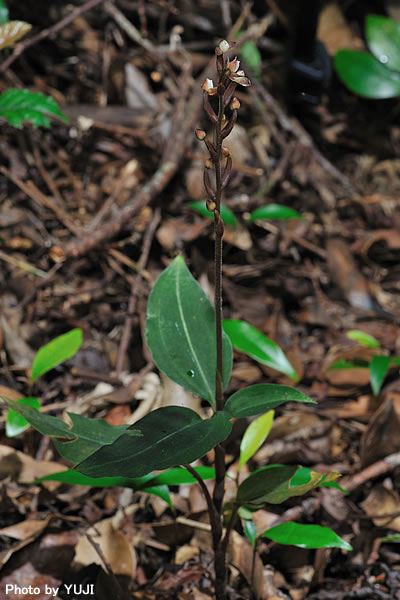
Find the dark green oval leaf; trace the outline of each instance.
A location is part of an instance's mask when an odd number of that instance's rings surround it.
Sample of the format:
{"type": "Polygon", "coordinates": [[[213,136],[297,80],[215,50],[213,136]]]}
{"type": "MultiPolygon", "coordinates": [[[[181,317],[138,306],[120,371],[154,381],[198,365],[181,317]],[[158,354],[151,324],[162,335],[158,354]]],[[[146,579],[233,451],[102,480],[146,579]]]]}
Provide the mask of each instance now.
{"type": "MultiPolygon", "coordinates": [[[[28,421],[21,415],[13,410],[9,409],[7,414],[6,425],[6,433],[7,437],[13,437],[23,432],[28,429],[30,425],[28,421]]],[[[34,397],[27,398],[22,398],[16,401],[25,405],[30,406],[37,410],[41,409],[40,408],[40,402],[38,398],[34,397]]]]}
{"type": "MultiPolygon", "coordinates": [[[[10,408],[22,416],[36,429],[43,435],[47,435],[53,438],[53,442],[61,456],[73,463],[77,463],[82,461],[92,453],[105,444],[110,444],[126,430],[128,426],[112,426],[102,419],[87,418],[78,414],[68,413],[72,423],[71,427],[61,419],[40,412],[29,406],[27,406],[3,397],[4,400],[10,408]]],[[[132,429],[132,437],[135,433],[132,429]]],[[[140,435],[137,431],[136,435],[140,435]]]]}
{"type": "Polygon", "coordinates": [[[260,414],[279,406],[284,403],[289,402],[316,403],[314,400],[292,387],[274,384],[256,384],[239,390],[229,397],[225,405],[225,410],[230,416],[238,418],[243,417],[248,417],[260,414]]]}
{"type": "MultiPolygon", "coordinates": [[[[194,393],[209,401],[210,405],[215,406],[216,343],[215,324],[215,311],[203,290],[193,277],[186,266],[182,256],[178,256],[161,275],[155,284],[150,295],[147,308],[146,337],[150,352],[158,368],[174,381],[194,393]]],[[[228,383],[232,367],[232,348],[228,336],[223,334],[223,385],[225,390],[228,383]]]]}
{"type": "Polygon", "coordinates": [[[400,71],[400,25],[392,19],[376,15],[368,15],[366,18],[366,37],[369,48],[376,58],[379,61],[388,68],[396,71],[400,71]]]}
{"type": "Polygon", "coordinates": [[[374,395],[378,395],[382,386],[383,382],[390,367],[391,360],[389,356],[377,355],[372,358],[370,365],[370,379],[371,385],[374,395]]]}
{"type": "Polygon", "coordinates": [[[340,78],[347,87],[355,93],[366,98],[377,99],[391,98],[400,95],[400,76],[386,67],[370,54],[362,52],[350,50],[339,50],[335,56],[335,67],[340,78]]]}
{"type": "Polygon", "coordinates": [[[82,344],[82,329],[74,329],[66,333],[57,337],[39,349],[32,363],[32,374],[31,379],[33,383],[42,375],[60,364],[75,355],[82,344]]]}
{"type": "Polygon", "coordinates": [[[379,342],[372,336],[360,330],[350,330],[346,334],[349,339],[356,341],[361,345],[365,347],[380,348],[379,342]]]}
{"type": "Polygon", "coordinates": [[[54,116],[59,118],[68,123],[68,119],[60,110],[57,104],[53,98],[45,96],[40,93],[34,93],[24,89],[9,89],[0,95],[0,116],[6,119],[9,124],[17,128],[21,128],[24,122],[29,122],[36,127],[41,126],[48,128],[50,125],[49,116],[54,116]]]}
{"type": "Polygon", "coordinates": [[[302,215],[295,210],[289,207],[282,205],[271,203],[271,204],[264,206],[258,208],[252,212],[250,216],[247,220],[248,223],[253,222],[257,220],[274,220],[284,219],[285,220],[293,218],[302,218],[302,215]]]}
{"type": "Polygon", "coordinates": [[[232,426],[227,415],[222,411],[217,412],[209,419],[204,420],[195,412],[187,408],[176,406],[168,406],[153,411],[134,424],[135,430],[140,431],[141,437],[131,437],[129,427],[122,436],[111,445],[103,447],[76,466],[76,470],[88,476],[97,477],[117,476],[126,477],[139,477],[154,470],[163,470],[175,465],[188,464],[203,456],[229,435],[232,426]]]}
{"type": "MultiPolygon", "coordinates": [[[[228,206],[221,204],[221,216],[224,223],[236,228],[237,226],[236,218],[234,214],[228,206]]],[[[210,219],[214,219],[213,213],[209,212],[204,201],[200,201],[196,202],[189,202],[188,205],[194,210],[201,215],[210,219]]]]}
{"type": "Polygon", "coordinates": [[[236,499],[236,503],[243,504],[251,503],[258,504],[269,503],[276,504],[284,500],[279,499],[283,496],[285,500],[288,494],[290,481],[298,467],[294,466],[269,465],[254,472],[239,486],[236,499]]]}
{"type": "Polygon", "coordinates": [[[230,339],[234,347],[247,354],[254,359],[278,371],[287,375],[297,383],[299,377],[281,349],[277,344],[268,338],[258,330],[246,322],[239,320],[223,320],[223,327],[230,339]]]}
{"type": "Polygon", "coordinates": [[[319,548],[340,548],[344,550],[352,550],[351,545],[341,538],[329,528],[316,525],[310,525],[300,524],[293,522],[288,522],[271,528],[261,535],[280,544],[296,546],[302,548],[314,549],[319,548]]]}

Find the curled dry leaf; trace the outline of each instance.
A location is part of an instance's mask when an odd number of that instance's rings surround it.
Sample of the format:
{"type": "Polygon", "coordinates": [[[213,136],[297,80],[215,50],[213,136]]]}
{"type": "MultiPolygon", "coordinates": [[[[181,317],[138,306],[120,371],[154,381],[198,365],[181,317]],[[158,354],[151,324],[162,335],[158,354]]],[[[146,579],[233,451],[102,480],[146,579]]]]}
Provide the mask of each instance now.
{"type": "Polygon", "coordinates": [[[367,430],[364,434],[361,441],[361,462],[364,467],[400,450],[400,440],[399,436],[400,422],[400,394],[392,392],[388,394],[384,401],[371,418],[367,430]]]}

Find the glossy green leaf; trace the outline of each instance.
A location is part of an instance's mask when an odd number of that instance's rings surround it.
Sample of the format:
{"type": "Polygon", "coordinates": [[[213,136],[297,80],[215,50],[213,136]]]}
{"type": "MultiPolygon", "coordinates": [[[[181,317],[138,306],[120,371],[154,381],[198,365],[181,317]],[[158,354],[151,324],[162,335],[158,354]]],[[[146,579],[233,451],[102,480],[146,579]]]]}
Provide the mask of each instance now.
{"type": "MultiPolygon", "coordinates": [[[[155,284],[150,295],[147,308],[146,337],[150,352],[158,368],[174,381],[194,393],[209,401],[210,405],[215,406],[216,343],[215,324],[215,311],[206,295],[189,271],[182,256],[178,256],[161,275],[155,284]]],[[[225,390],[228,383],[232,367],[232,348],[228,337],[224,333],[223,340],[223,385],[225,390]]]]}
{"type": "MultiPolygon", "coordinates": [[[[61,419],[40,412],[29,406],[24,405],[9,399],[3,398],[9,407],[22,416],[36,429],[42,434],[53,438],[53,442],[61,456],[73,463],[81,462],[88,456],[105,444],[110,444],[126,430],[128,426],[112,426],[102,419],[86,418],[79,414],[67,413],[72,423],[71,427],[61,419]]],[[[131,430],[132,437],[142,435],[139,433],[131,430]]]]}
{"type": "Polygon", "coordinates": [[[279,504],[291,497],[303,495],[313,489],[319,486],[324,482],[333,481],[341,475],[339,473],[331,472],[324,474],[307,469],[302,473],[303,467],[288,467],[280,465],[269,465],[253,472],[239,487],[237,497],[237,501],[240,503],[252,502],[256,504],[268,503],[275,504],[279,504]]]}
{"type": "Polygon", "coordinates": [[[145,488],[141,489],[143,493],[151,495],[155,495],[163,500],[168,504],[172,511],[175,511],[170,495],[169,487],[166,485],[157,486],[145,488]]]}
{"type": "Polygon", "coordinates": [[[33,383],[42,375],[75,355],[81,346],[83,339],[82,330],[77,328],[59,336],[40,348],[34,358],[32,365],[32,374],[31,379],[33,383]]]}
{"type": "Polygon", "coordinates": [[[37,127],[42,126],[48,128],[50,125],[49,116],[54,116],[68,123],[68,118],[62,113],[54,99],[39,93],[34,93],[24,89],[8,89],[0,95],[0,116],[6,119],[9,124],[17,128],[21,128],[24,122],[28,122],[37,127]]]}
{"type": "Polygon", "coordinates": [[[0,25],[2,25],[9,21],[9,13],[5,0],[0,0],[0,25]]]}
{"type": "Polygon", "coordinates": [[[134,424],[135,430],[140,431],[141,437],[131,436],[129,427],[113,444],[101,448],[78,465],[75,469],[86,475],[94,477],[118,476],[125,477],[139,477],[151,471],[167,469],[172,466],[188,464],[203,456],[229,435],[232,426],[227,415],[222,411],[217,412],[209,419],[203,420],[197,413],[190,409],[178,406],[168,406],[153,411],[134,424]]]}
{"type": "Polygon", "coordinates": [[[390,70],[381,63],[373,56],[363,52],[351,50],[339,50],[335,56],[335,68],[340,78],[347,87],[355,93],[366,98],[377,99],[391,98],[400,95],[400,75],[390,70]]]}
{"type": "Polygon", "coordinates": [[[400,25],[392,19],[376,15],[368,15],[366,18],[366,37],[369,49],[373,53],[377,60],[388,68],[396,71],[400,71],[400,25]]]}
{"type": "MultiPolygon", "coordinates": [[[[237,224],[236,218],[234,214],[231,209],[223,204],[221,204],[221,216],[224,223],[236,228],[237,224]]],[[[213,220],[214,218],[213,214],[207,210],[206,205],[204,201],[197,202],[189,202],[188,205],[189,206],[198,213],[203,216],[213,220]]]]}
{"type": "Polygon", "coordinates": [[[357,342],[361,345],[365,347],[376,348],[380,348],[379,342],[372,336],[368,334],[363,331],[357,330],[351,330],[346,333],[348,338],[357,342]]]}
{"type": "Polygon", "coordinates": [[[275,412],[271,410],[252,421],[248,426],[242,438],[240,446],[240,454],[238,471],[251,458],[265,441],[271,429],[275,412]]]}
{"type": "Polygon", "coordinates": [[[239,320],[223,320],[223,327],[230,339],[234,347],[248,355],[259,362],[287,375],[297,383],[299,377],[281,349],[277,344],[268,338],[258,330],[246,322],[239,320]]]}
{"type": "Polygon", "coordinates": [[[381,355],[373,356],[373,357],[370,363],[370,379],[371,385],[374,395],[378,395],[382,386],[383,382],[390,367],[391,360],[390,357],[381,355]]]}
{"type": "Polygon", "coordinates": [[[256,45],[252,40],[247,40],[241,45],[240,50],[240,56],[245,62],[251,70],[253,74],[257,79],[261,76],[262,58],[261,54],[256,45]]]}
{"type": "MultiPolygon", "coordinates": [[[[7,437],[13,437],[20,434],[30,427],[29,422],[21,415],[13,410],[9,409],[7,414],[6,425],[6,433],[7,437]]],[[[16,401],[19,403],[30,406],[37,410],[41,409],[40,408],[40,402],[38,398],[33,397],[23,398],[16,401]]]]}
{"type": "Polygon", "coordinates": [[[21,21],[15,20],[13,21],[8,21],[0,25],[0,50],[8,47],[12,45],[16,42],[31,30],[32,26],[28,23],[21,21]]]}
{"type": "Polygon", "coordinates": [[[253,222],[257,220],[285,220],[295,218],[302,218],[302,215],[295,210],[289,207],[282,205],[271,203],[271,204],[260,207],[253,211],[250,216],[247,220],[248,223],[253,222]]]}
{"type": "Polygon", "coordinates": [[[282,501],[280,498],[286,499],[289,489],[290,481],[298,467],[296,466],[269,465],[254,472],[239,486],[236,499],[237,503],[242,504],[252,503],[257,504],[269,503],[276,504],[282,501]]]}
{"type": "Polygon", "coordinates": [[[275,384],[256,384],[244,388],[236,392],[229,397],[225,405],[225,411],[231,416],[237,418],[254,416],[277,407],[287,402],[294,402],[311,403],[315,404],[317,402],[294,388],[287,386],[275,384]]]}
{"type": "Polygon", "coordinates": [[[253,521],[251,520],[245,520],[243,529],[246,536],[249,540],[254,549],[257,541],[257,532],[256,527],[253,521]]]}
{"type": "MultiPolygon", "coordinates": [[[[73,485],[82,485],[94,487],[129,487],[138,490],[169,485],[190,484],[197,483],[196,478],[183,468],[176,468],[157,475],[150,473],[144,476],[136,478],[120,477],[90,477],[72,469],[50,474],[34,481],[33,483],[39,483],[43,481],[57,481],[73,485]]],[[[215,470],[211,467],[193,467],[203,480],[215,479],[215,470]]]]}
{"type": "Polygon", "coordinates": [[[351,545],[341,538],[329,528],[316,525],[308,525],[291,522],[287,522],[269,529],[261,535],[280,544],[297,546],[297,547],[310,549],[323,548],[339,548],[345,550],[352,550],[351,545]]]}

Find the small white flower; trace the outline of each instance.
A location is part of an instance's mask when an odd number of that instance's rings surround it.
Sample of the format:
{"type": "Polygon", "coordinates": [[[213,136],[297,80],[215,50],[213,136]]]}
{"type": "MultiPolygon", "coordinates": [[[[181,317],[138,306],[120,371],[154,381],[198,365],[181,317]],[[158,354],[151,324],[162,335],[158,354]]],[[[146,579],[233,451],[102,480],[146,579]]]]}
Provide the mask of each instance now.
{"type": "Polygon", "coordinates": [[[230,45],[228,41],[223,39],[223,40],[220,41],[218,45],[218,48],[222,54],[230,50],[230,45]]]}
{"type": "Polygon", "coordinates": [[[209,95],[215,95],[216,93],[216,88],[214,87],[213,80],[208,78],[203,82],[202,86],[202,90],[209,95]]]}

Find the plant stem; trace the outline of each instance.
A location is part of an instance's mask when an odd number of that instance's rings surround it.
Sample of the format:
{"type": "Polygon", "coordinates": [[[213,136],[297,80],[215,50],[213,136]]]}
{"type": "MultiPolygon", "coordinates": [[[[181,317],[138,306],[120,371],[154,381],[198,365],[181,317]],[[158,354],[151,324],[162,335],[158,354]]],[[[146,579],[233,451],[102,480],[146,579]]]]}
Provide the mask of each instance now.
{"type": "MultiPolygon", "coordinates": [[[[215,302],[216,324],[216,411],[224,410],[223,386],[222,382],[223,362],[222,335],[222,253],[224,228],[220,213],[222,192],[221,169],[222,139],[221,135],[224,111],[223,95],[219,95],[218,119],[215,130],[215,146],[217,157],[215,163],[215,173],[216,191],[215,198],[216,208],[214,212],[215,252],[215,302]]],[[[225,449],[219,444],[215,449],[215,469],[216,475],[213,496],[213,503],[219,518],[219,526],[214,533],[215,592],[216,600],[225,600],[226,568],[225,549],[222,543],[222,509],[225,486],[226,467],[225,462],[225,449]]]]}

